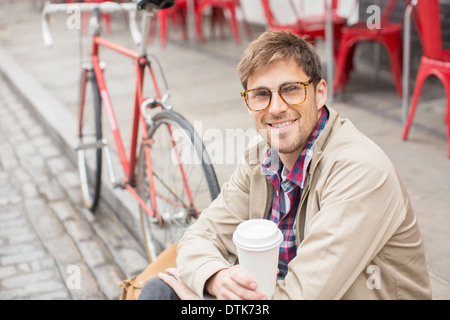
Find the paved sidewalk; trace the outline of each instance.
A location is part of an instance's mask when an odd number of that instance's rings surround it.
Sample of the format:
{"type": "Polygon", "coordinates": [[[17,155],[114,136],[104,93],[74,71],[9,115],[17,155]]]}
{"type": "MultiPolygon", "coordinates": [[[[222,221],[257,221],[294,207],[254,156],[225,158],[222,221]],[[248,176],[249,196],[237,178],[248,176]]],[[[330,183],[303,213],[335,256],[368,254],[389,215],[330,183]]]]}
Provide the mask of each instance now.
{"type": "Polygon", "coordinates": [[[39,124],[24,106],[22,101],[15,96],[4,79],[0,78],[0,289],[0,300],[13,299],[117,299],[121,293],[119,285],[125,278],[136,274],[148,264],[140,247],[117,220],[105,208],[95,217],[81,207],[78,189],[79,183],[76,171],[39,124]]]}

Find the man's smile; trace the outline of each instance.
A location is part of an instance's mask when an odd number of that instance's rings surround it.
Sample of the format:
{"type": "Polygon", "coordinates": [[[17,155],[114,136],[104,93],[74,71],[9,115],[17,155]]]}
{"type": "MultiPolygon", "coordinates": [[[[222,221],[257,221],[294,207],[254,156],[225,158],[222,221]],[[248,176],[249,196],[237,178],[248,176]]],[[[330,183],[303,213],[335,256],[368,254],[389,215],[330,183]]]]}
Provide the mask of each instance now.
{"type": "Polygon", "coordinates": [[[286,128],[290,126],[298,120],[284,120],[286,121],[281,121],[268,123],[268,125],[272,128],[279,129],[286,128]]]}

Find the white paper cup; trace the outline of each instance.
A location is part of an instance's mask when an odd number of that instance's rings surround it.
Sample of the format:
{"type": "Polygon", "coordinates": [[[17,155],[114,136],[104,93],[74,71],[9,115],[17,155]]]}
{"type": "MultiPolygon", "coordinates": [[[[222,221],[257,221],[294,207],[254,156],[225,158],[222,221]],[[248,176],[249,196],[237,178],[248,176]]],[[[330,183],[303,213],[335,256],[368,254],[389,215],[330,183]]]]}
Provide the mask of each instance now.
{"type": "Polygon", "coordinates": [[[264,219],[251,219],[240,223],[233,235],[233,241],[237,248],[239,263],[241,267],[257,284],[257,291],[263,293],[271,300],[275,289],[279,254],[279,247],[283,239],[283,235],[274,222],[264,219]]]}

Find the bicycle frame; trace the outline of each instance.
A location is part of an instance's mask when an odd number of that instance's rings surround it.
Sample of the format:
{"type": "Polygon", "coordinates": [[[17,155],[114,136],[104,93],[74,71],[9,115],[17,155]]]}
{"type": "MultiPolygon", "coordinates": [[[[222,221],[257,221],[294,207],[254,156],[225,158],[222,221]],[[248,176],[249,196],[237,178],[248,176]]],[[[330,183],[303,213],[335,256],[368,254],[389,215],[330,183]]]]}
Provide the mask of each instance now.
{"type": "MultiPolygon", "coordinates": [[[[156,197],[156,192],[154,186],[150,148],[145,148],[147,169],[153,210],[151,210],[137,193],[134,188],[135,182],[135,170],[139,123],[141,122],[144,129],[143,131],[142,144],[151,144],[147,134],[147,124],[145,116],[143,113],[146,107],[163,106],[161,95],[157,80],[150,63],[146,56],[146,44],[147,34],[143,35],[140,49],[140,53],[117,44],[102,37],[98,34],[94,34],[92,39],[91,68],[83,68],[82,75],[79,123],[81,129],[84,109],[84,98],[86,90],[87,79],[89,70],[93,70],[97,81],[102,103],[106,109],[110,126],[112,131],[120,162],[124,172],[124,178],[122,182],[118,184],[115,183],[115,178],[111,178],[113,184],[127,189],[150,216],[158,218],[161,225],[162,219],[157,210],[156,197]],[[103,47],[111,50],[130,58],[134,61],[135,72],[137,81],[134,99],[134,112],[131,137],[131,146],[129,156],[127,156],[119,129],[101,65],[99,57],[99,47],[103,47]],[[145,99],[143,96],[143,89],[145,70],[147,66],[156,92],[156,97],[152,99],[145,99]]],[[[193,204],[191,195],[181,162],[179,163],[186,191],[191,205],[193,204]]],[[[142,30],[148,30],[148,19],[144,16],[142,26],[142,30]]],[[[175,146],[174,141],[171,143],[175,146]]]]}

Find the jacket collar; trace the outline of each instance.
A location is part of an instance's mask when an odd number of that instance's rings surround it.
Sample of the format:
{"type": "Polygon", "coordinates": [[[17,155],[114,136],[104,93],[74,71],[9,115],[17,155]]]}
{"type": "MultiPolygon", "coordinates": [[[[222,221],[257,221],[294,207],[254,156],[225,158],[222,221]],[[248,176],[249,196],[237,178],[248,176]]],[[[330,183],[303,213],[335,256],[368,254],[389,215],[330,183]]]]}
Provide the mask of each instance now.
{"type": "Polygon", "coordinates": [[[309,171],[311,173],[313,172],[316,166],[322,157],[323,156],[323,152],[331,137],[340,125],[340,117],[338,113],[334,109],[327,106],[323,106],[329,111],[329,116],[327,124],[318,138],[315,145],[313,152],[313,156],[310,164],[309,171]]]}

